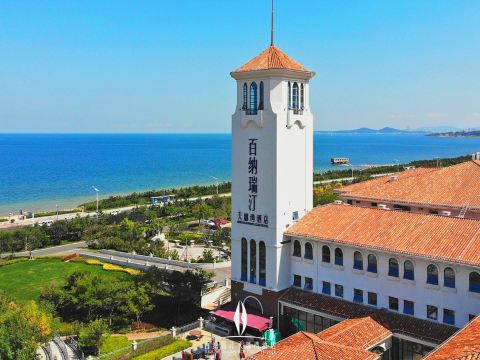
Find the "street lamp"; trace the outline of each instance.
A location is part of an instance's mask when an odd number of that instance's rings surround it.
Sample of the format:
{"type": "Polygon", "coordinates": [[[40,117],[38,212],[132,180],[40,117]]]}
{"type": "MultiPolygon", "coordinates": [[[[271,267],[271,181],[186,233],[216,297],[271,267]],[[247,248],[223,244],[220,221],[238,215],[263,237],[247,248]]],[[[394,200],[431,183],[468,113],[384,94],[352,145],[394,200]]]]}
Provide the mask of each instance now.
{"type": "Polygon", "coordinates": [[[399,171],[399,160],[398,159],[394,159],[394,160],[397,164],[397,174],[399,171]]]}
{"type": "Polygon", "coordinates": [[[58,221],[59,216],[58,205],[57,203],[56,205],[56,220],[58,221]]]}
{"type": "Polygon", "coordinates": [[[219,179],[213,176],[210,176],[210,178],[214,179],[216,182],[216,193],[218,197],[219,191],[219,181],[218,181],[219,179]]]}
{"type": "Polygon", "coordinates": [[[92,189],[96,192],[96,212],[97,222],[98,224],[99,210],[99,192],[100,190],[96,188],[96,187],[92,185],[92,189]]]}

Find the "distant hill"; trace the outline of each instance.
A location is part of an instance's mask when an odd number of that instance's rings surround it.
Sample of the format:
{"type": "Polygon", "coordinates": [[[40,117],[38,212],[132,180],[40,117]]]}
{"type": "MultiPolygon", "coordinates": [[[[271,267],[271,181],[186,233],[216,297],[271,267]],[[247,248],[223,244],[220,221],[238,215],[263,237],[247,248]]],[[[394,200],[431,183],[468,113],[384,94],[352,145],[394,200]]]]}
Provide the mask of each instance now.
{"type": "Polygon", "coordinates": [[[446,125],[448,126],[430,126],[420,127],[414,130],[416,130],[431,133],[435,133],[452,132],[463,131],[461,130],[463,129],[451,126],[450,126],[446,125]]]}
{"type": "Polygon", "coordinates": [[[418,133],[424,133],[424,131],[416,130],[402,130],[390,127],[385,127],[381,129],[373,129],[364,127],[356,129],[350,130],[323,131],[318,131],[316,132],[323,133],[339,133],[362,134],[397,134],[418,133]]]}

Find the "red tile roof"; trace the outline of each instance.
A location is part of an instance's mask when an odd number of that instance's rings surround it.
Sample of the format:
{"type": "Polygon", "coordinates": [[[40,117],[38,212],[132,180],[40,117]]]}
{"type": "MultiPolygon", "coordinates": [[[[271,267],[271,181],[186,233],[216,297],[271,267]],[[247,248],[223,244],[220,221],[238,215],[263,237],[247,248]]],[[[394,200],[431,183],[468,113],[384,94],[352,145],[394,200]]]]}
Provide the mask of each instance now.
{"type": "Polygon", "coordinates": [[[307,237],[313,240],[328,241],[336,243],[396,253],[476,266],[480,266],[480,221],[425,214],[343,205],[332,204],[315,208],[287,230],[286,235],[307,237]]]}
{"type": "Polygon", "coordinates": [[[254,71],[262,70],[277,69],[283,69],[296,71],[303,72],[313,73],[309,70],[287,55],[275,46],[270,46],[265,50],[257,56],[233,72],[234,73],[254,71]]]}
{"type": "Polygon", "coordinates": [[[249,360],[341,360],[374,360],[379,359],[379,355],[367,351],[360,348],[354,348],[321,340],[317,335],[304,332],[299,332],[281,341],[274,346],[248,357],[249,360]]]}
{"type": "Polygon", "coordinates": [[[390,202],[406,202],[424,205],[440,205],[460,208],[466,204],[473,208],[480,209],[480,194],[478,184],[480,184],[480,161],[470,161],[444,168],[418,168],[397,173],[397,181],[391,181],[389,176],[382,177],[340,188],[337,192],[356,199],[384,200],[390,202]]]}
{"type": "Polygon", "coordinates": [[[359,318],[345,320],[317,334],[322,340],[356,348],[361,348],[367,350],[384,341],[392,336],[392,332],[370,317],[365,317],[359,318]]]}
{"type": "Polygon", "coordinates": [[[425,360],[476,360],[480,359],[480,317],[477,317],[469,324],[464,328],[458,332],[426,357],[425,360]]]}

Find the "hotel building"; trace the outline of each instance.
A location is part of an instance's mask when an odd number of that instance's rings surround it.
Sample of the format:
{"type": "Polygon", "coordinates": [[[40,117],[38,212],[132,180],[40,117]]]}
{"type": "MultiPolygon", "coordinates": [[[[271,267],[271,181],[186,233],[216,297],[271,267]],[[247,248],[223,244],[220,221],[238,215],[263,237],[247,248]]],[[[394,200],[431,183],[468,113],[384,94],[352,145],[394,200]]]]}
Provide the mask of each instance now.
{"type": "Polygon", "coordinates": [[[444,169],[416,169],[339,189],[345,204],[332,204],[312,209],[313,163],[313,116],[310,106],[310,80],[315,74],[274,46],[273,41],[271,46],[231,74],[237,83],[237,102],[232,121],[232,301],[235,305],[240,301],[257,316],[272,317],[274,325],[284,337],[291,335],[273,350],[286,349],[284,358],[270,348],[253,359],[286,358],[296,354],[292,349],[313,351],[303,358],[313,358],[317,351],[326,355],[335,349],[358,355],[331,356],[332,359],[414,359],[424,357],[452,336],[480,313],[480,243],[479,198],[480,162],[474,161],[444,169]],[[345,337],[336,334],[352,334],[345,337]]]}

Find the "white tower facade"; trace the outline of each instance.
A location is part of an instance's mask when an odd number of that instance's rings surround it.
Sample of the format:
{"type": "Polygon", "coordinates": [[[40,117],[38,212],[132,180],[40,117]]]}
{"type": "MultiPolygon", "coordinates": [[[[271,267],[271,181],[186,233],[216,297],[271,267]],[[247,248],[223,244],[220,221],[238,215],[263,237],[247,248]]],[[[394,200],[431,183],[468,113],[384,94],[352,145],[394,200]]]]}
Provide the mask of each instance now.
{"type": "Polygon", "coordinates": [[[313,72],[305,68],[273,45],[230,75],[237,81],[237,106],[232,118],[232,298],[242,300],[247,297],[256,297],[262,311],[270,306],[264,302],[272,302],[272,293],[277,293],[292,285],[290,269],[291,244],[284,240],[284,231],[312,208],[313,166],[313,115],[310,108],[309,80],[314,76],[313,72]]]}

